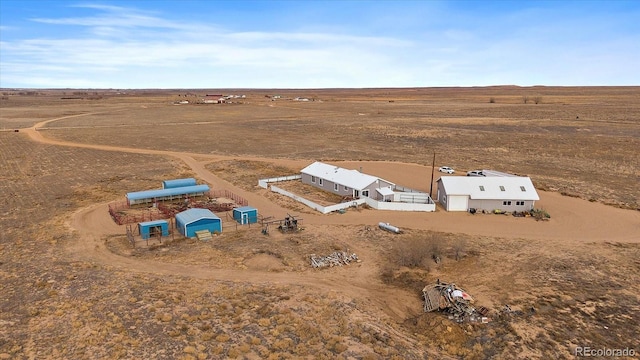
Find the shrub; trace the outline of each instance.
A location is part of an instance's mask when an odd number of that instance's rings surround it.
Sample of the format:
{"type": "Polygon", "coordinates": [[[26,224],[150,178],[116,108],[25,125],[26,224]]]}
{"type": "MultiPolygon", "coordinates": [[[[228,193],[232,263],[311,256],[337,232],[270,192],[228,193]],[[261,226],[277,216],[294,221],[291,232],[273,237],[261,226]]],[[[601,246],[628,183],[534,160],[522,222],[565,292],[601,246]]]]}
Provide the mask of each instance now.
{"type": "Polygon", "coordinates": [[[536,220],[545,220],[550,219],[550,214],[543,209],[533,209],[531,212],[533,216],[536,220]]]}
{"type": "Polygon", "coordinates": [[[426,260],[431,258],[439,262],[439,261],[435,259],[440,259],[441,255],[441,244],[442,240],[434,234],[431,234],[424,238],[409,238],[399,241],[394,251],[394,257],[397,265],[409,267],[413,268],[423,266],[428,267],[426,260]]]}

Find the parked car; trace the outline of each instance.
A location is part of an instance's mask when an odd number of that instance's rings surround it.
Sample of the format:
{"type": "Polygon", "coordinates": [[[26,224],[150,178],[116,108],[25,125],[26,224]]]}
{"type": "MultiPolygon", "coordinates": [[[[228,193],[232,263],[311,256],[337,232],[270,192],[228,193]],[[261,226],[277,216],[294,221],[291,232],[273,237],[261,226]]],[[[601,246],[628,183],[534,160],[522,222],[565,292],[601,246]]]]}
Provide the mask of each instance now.
{"type": "Polygon", "coordinates": [[[443,166],[439,168],[439,172],[441,172],[449,174],[453,174],[455,171],[451,167],[445,166],[443,166]]]}
{"type": "Polygon", "coordinates": [[[467,172],[467,176],[487,176],[481,171],[483,170],[475,170],[467,172]]]}

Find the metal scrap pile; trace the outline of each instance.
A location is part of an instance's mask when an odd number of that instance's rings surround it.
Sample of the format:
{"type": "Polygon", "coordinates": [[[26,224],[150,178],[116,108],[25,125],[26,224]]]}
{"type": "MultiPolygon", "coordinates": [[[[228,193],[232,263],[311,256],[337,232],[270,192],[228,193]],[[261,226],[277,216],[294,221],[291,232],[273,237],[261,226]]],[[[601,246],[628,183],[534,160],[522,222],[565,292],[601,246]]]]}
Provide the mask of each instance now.
{"type": "Polygon", "coordinates": [[[351,262],[355,261],[359,261],[357,255],[354,253],[350,255],[346,252],[335,252],[326,256],[317,256],[314,254],[310,255],[310,259],[312,267],[316,268],[325,267],[329,267],[347,265],[351,262]]]}
{"type": "Polygon", "coordinates": [[[423,290],[423,296],[425,301],[424,308],[424,312],[442,311],[450,314],[449,318],[460,322],[467,321],[476,322],[480,321],[484,323],[490,320],[485,316],[489,310],[483,307],[476,309],[473,305],[474,299],[462,289],[457,287],[454,283],[443,283],[439,281],[435,284],[426,286],[423,290]]]}

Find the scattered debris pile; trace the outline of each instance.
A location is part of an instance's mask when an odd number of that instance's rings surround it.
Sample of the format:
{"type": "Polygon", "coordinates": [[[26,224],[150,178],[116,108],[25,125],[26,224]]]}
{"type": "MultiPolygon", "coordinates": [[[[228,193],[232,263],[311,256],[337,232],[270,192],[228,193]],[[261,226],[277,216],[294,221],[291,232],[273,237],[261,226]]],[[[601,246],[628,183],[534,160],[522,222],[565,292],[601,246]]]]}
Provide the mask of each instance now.
{"type": "Polygon", "coordinates": [[[424,312],[442,311],[449,314],[449,318],[459,322],[479,322],[486,323],[490,321],[486,316],[489,310],[483,306],[476,309],[473,305],[474,298],[462,289],[457,287],[454,283],[444,283],[439,281],[435,284],[426,286],[423,290],[423,296],[425,301],[424,306],[424,312]]]}
{"type": "Polygon", "coordinates": [[[314,254],[310,255],[310,261],[313,268],[330,267],[338,266],[347,265],[352,262],[359,262],[358,256],[354,253],[350,254],[344,251],[342,252],[335,252],[329,255],[325,256],[318,256],[314,254]]]}

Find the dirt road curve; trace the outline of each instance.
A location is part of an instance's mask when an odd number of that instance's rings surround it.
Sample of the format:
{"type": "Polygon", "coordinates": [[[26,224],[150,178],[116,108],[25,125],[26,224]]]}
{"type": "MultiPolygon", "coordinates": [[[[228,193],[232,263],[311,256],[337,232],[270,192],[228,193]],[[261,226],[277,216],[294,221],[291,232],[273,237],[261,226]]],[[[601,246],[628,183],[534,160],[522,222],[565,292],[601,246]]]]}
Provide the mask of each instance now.
{"type": "MultiPolygon", "coordinates": [[[[530,219],[491,215],[472,215],[465,213],[448,213],[441,211],[430,213],[375,211],[349,212],[345,214],[319,215],[304,215],[304,223],[311,226],[325,224],[375,225],[380,221],[389,222],[401,228],[426,229],[445,232],[462,233],[496,237],[529,239],[550,242],[574,243],[578,246],[585,243],[605,241],[618,242],[640,242],[640,212],[620,209],[565,196],[555,193],[541,192],[541,199],[536,205],[544,208],[553,216],[550,222],[537,222],[530,219]]],[[[106,204],[97,204],[77,211],[68,224],[71,229],[78,232],[77,242],[69,244],[69,251],[74,257],[97,262],[105,265],[134,271],[199,278],[248,282],[264,282],[295,286],[307,286],[327,290],[337,290],[353,298],[376,302],[388,314],[397,319],[409,313],[409,308],[420,308],[414,295],[386,287],[377,280],[377,275],[362,267],[361,274],[351,272],[346,282],[344,276],[327,273],[281,273],[228,269],[212,269],[206,266],[185,265],[142,260],[117,255],[108,250],[104,243],[105,236],[124,233],[123,228],[114,224],[109,217],[106,204]]],[[[216,188],[228,189],[244,197],[264,214],[280,217],[286,215],[287,211],[263,197],[243,190],[218,177],[205,168],[206,163],[218,160],[235,159],[229,156],[186,153],[67,142],[46,138],[39,129],[51,122],[72,117],[91,115],[83,114],[58,118],[44,121],[24,130],[33,141],[54,145],[87,148],[100,150],[159,155],[177,158],[189,166],[197,176],[216,188]]],[[[389,180],[410,186],[425,179],[426,168],[416,169],[416,164],[366,162],[366,172],[385,177],[389,171],[389,180]],[[401,182],[390,177],[401,173],[401,182]]],[[[255,158],[263,161],[268,160],[276,164],[290,164],[294,161],[274,159],[255,158]]]]}

